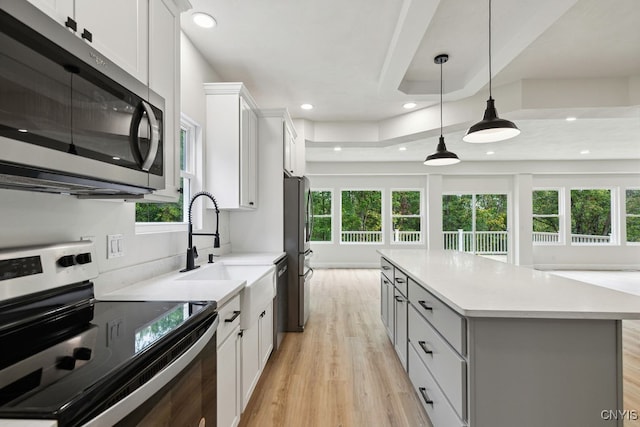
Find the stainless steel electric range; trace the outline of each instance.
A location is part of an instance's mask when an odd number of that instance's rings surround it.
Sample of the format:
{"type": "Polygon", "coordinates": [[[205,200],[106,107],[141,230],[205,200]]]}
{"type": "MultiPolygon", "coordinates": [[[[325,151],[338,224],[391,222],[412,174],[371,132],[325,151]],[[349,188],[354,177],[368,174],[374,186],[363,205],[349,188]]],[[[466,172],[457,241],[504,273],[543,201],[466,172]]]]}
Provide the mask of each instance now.
{"type": "Polygon", "coordinates": [[[94,248],[90,240],[54,245],[0,250],[0,419],[56,420],[58,426],[101,425],[185,425],[216,426],[216,346],[215,333],[218,323],[216,303],[204,301],[152,302],[102,301],[95,300],[92,281],[98,274],[94,248]]]}

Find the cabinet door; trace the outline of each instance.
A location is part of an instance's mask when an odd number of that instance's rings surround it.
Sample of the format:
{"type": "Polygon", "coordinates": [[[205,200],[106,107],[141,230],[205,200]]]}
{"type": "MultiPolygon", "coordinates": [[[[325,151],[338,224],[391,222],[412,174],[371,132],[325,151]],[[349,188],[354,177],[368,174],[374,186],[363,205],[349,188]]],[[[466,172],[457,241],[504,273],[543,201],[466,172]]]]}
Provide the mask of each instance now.
{"type": "Polygon", "coordinates": [[[395,317],[394,325],[395,331],[395,337],[394,344],[396,352],[404,368],[407,368],[407,311],[407,299],[396,289],[394,292],[395,309],[394,313],[395,317]]]}
{"type": "Polygon", "coordinates": [[[268,359],[271,354],[273,347],[273,304],[271,301],[267,306],[259,318],[260,332],[260,346],[261,366],[261,370],[265,366],[268,359]]]}
{"type": "Polygon", "coordinates": [[[53,19],[63,25],[64,25],[68,18],[74,18],[74,0],[27,0],[53,19]]]}
{"type": "Polygon", "coordinates": [[[284,169],[290,174],[296,176],[301,176],[297,173],[296,166],[296,151],[295,140],[293,137],[291,130],[286,123],[283,123],[283,137],[284,169]]]}
{"type": "Polygon", "coordinates": [[[226,340],[219,346],[217,356],[217,427],[234,427],[238,425],[240,419],[241,409],[241,352],[240,329],[237,327],[226,340]]]}
{"type": "Polygon", "coordinates": [[[75,0],[75,17],[78,27],[77,35],[81,35],[85,29],[92,34],[91,45],[119,66],[144,83],[148,83],[148,32],[149,0],[75,0]]]}
{"type": "Polygon", "coordinates": [[[165,99],[164,124],[164,136],[165,188],[145,196],[144,200],[163,202],[175,202],[179,200],[180,174],[180,155],[180,123],[178,102],[179,98],[179,76],[180,44],[179,12],[171,0],[150,1],[149,10],[149,88],[165,99]]]}
{"type": "Polygon", "coordinates": [[[260,371],[260,366],[259,329],[257,320],[250,328],[243,330],[242,341],[242,411],[246,408],[259,377],[260,371]]]}
{"type": "Polygon", "coordinates": [[[387,294],[388,281],[385,277],[381,275],[380,284],[380,295],[381,305],[381,318],[384,326],[388,329],[389,318],[388,320],[389,315],[388,306],[388,292],[387,294]]]}
{"type": "Polygon", "coordinates": [[[396,313],[395,315],[396,307],[394,296],[394,288],[390,283],[387,287],[387,294],[388,314],[388,318],[387,333],[392,343],[395,344],[395,321],[396,313]]]}
{"type": "Polygon", "coordinates": [[[240,196],[240,205],[249,208],[257,208],[257,116],[244,99],[240,96],[240,196]]]}

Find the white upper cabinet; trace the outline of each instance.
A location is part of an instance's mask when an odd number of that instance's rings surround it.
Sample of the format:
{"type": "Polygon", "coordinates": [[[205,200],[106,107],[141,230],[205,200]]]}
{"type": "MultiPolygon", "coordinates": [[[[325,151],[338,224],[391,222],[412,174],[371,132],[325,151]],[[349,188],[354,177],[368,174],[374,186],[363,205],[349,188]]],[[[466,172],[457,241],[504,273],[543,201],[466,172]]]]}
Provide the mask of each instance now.
{"type": "Polygon", "coordinates": [[[285,120],[283,123],[283,150],[284,156],[283,163],[283,168],[288,175],[300,176],[297,169],[297,154],[295,137],[296,139],[295,130],[289,120],[285,120]]]}
{"type": "Polygon", "coordinates": [[[180,77],[179,72],[180,62],[180,20],[179,11],[171,0],[153,0],[149,4],[149,88],[158,94],[165,100],[164,120],[164,136],[165,188],[145,196],[145,200],[163,202],[174,202],[179,199],[180,173],[179,157],[180,143],[180,122],[179,111],[180,77]]]}
{"type": "Polygon", "coordinates": [[[256,209],[258,205],[258,131],[257,108],[255,102],[242,83],[206,83],[204,87],[206,96],[206,139],[205,148],[206,190],[212,192],[216,198],[220,209],[256,209]]]}
{"type": "Polygon", "coordinates": [[[148,83],[148,34],[149,0],[112,0],[108,1],[94,0],[28,0],[33,4],[62,25],[66,26],[93,46],[101,53],[120,67],[144,83],[148,83]]]}

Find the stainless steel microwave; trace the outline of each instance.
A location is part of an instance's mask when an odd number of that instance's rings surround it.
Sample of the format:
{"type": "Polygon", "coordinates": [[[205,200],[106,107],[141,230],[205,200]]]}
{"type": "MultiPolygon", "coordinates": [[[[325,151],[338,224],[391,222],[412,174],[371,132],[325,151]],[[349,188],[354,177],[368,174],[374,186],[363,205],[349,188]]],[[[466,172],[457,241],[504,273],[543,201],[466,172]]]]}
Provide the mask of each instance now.
{"type": "Polygon", "coordinates": [[[0,0],[0,188],[63,193],[92,197],[138,197],[164,187],[164,100],[145,85],[111,62],[86,42],[26,1],[0,0]]]}

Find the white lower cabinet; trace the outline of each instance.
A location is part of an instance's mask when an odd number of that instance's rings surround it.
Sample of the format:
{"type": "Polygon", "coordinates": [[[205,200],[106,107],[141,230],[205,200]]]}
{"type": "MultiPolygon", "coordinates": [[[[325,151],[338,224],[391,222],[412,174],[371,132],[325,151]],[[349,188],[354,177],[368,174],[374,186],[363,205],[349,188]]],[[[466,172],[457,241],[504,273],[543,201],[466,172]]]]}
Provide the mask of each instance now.
{"type": "Polygon", "coordinates": [[[234,427],[238,425],[242,409],[242,386],[241,382],[242,354],[240,323],[240,299],[238,294],[219,308],[219,325],[217,333],[217,427],[234,427]]]}
{"type": "Polygon", "coordinates": [[[242,331],[242,410],[244,411],[248,403],[273,348],[273,301],[270,302],[264,306],[258,315],[257,319],[246,329],[242,331]]]}
{"type": "Polygon", "coordinates": [[[239,424],[241,412],[241,344],[240,329],[237,325],[228,338],[218,347],[218,365],[221,369],[217,369],[217,427],[234,427],[239,424]]]}

